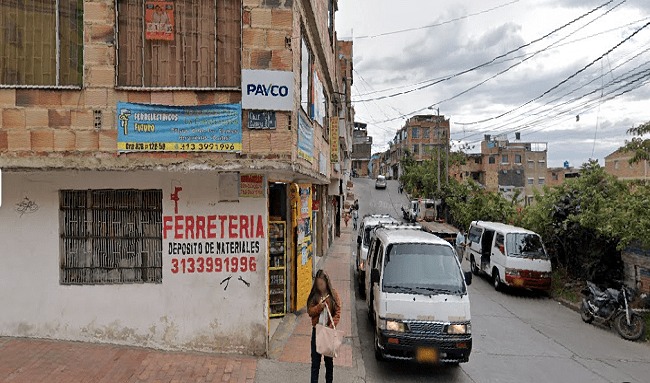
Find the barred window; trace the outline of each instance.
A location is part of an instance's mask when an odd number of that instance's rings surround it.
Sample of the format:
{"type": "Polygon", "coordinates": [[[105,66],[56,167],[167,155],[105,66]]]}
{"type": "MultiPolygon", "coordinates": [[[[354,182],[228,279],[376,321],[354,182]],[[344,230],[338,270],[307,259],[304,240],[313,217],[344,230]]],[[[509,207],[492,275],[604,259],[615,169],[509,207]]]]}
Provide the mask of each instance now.
{"type": "Polygon", "coordinates": [[[83,2],[76,0],[1,0],[0,5],[0,87],[70,87],[77,88],[82,85],[83,61],[83,2]]]}
{"type": "Polygon", "coordinates": [[[60,232],[61,236],[60,283],[65,285],[147,283],[162,283],[162,190],[142,190],[122,189],[120,190],[61,190],[60,195],[60,232]]]}
{"type": "Polygon", "coordinates": [[[137,0],[117,0],[118,40],[118,72],[117,85],[121,87],[156,88],[199,88],[212,89],[221,87],[236,88],[241,87],[241,0],[187,0],[165,1],[137,0]]]}

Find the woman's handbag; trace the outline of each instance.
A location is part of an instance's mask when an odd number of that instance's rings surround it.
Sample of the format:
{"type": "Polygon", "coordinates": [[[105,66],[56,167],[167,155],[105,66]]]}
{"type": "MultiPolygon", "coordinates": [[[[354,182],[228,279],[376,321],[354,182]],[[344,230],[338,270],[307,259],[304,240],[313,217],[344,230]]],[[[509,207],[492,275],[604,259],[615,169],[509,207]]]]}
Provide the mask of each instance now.
{"type": "Polygon", "coordinates": [[[338,356],[339,350],[344,336],[342,331],[336,330],[332,316],[328,306],[325,303],[325,308],[327,311],[330,323],[332,324],[333,328],[328,327],[320,324],[320,323],[315,326],[316,336],[316,352],[324,356],[335,358],[338,356]]]}

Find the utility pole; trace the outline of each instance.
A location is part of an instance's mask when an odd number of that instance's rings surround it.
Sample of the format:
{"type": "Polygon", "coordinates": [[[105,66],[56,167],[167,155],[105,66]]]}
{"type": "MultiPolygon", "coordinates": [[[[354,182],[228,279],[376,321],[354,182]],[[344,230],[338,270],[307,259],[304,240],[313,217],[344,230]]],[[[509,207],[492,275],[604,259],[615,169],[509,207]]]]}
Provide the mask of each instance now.
{"type": "Polygon", "coordinates": [[[445,141],[446,155],[445,159],[446,163],[445,165],[446,171],[446,184],[448,187],[449,183],[449,166],[450,146],[450,135],[445,135],[445,141]]]}
{"type": "Polygon", "coordinates": [[[440,116],[439,112],[439,108],[437,108],[436,126],[437,144],[437,191],[440,192],[441,188],[441,157],[440,152],[441,151],[440,144],[440,139],[439,120],[440,116]]]}

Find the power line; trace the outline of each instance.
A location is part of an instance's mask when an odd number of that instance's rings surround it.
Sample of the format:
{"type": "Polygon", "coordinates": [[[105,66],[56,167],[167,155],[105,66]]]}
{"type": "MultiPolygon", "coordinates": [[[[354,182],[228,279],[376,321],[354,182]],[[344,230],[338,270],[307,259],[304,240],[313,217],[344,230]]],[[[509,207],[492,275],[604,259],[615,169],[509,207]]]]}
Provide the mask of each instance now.
{"type": "MultiPolygon", "coordinates": [[[[521,117],[525,114],[530,114],[534,115],[544,113],[554,108],[563,104],[553,106],[552,108],[543,110],[543,111],[536,113],[533,112],[552,104],[588,86],[601,78],[603,76],[598,76],[584,84],[565,93],[555,98],[533,108],[526,112],[523,112],[506,120],[499,123],[494,123],[488,126],[472,129],[478,131],[484,131],[492,129],[499,126],[503,126],[506,124],[517,123],[526,119],[528,116],[521,117]]],[[[650,51],[650,46],[642,51],[637,53],[617,64],[614,68],[610,68],[610,73],[628,63],[647,52],[650,51]]],[[[643,63],[625,72],[618,77],[620,77],[633,71],[648,63],[645,60],[643,63]]],[[[612,81],[615,79],[612,73],[612,81]]]]}
{"type": "Polygon", "coordinates": [[[480,120],[469,122],[455,122],[459,125],[472,125],[498,119],[524,107],[542,98],[577,76],[621,46],[650,25],[650,21],[637,29],[631,34],[604,53],[579,70],[544,92],[540,95],[524,103],[519,106],[502,113],[496,116],[480,120]]]}
{"type": "MultiPolygon", "coordinates": [[[[644,17],[637,20],[609,29],[579,38],[575,39],[553,46],[550,51],[569,45],[596,37],[612,32],[620,30],[650,19],[650,17],[644,17]]],[[[364,97],[369,95],[417,86],[441,79],[448,75],[447,75],[421,81],[416,83],[384,88],[356,95],[358,97],[364,97]]],[[[497,65],[518,59],[528,57],[537,53],[535,52],[531,53],[527,53],[518,55],[498,61],[488,65],[489,66],[497,65]]],[[[362,102],[358,100],[354,102],[362,102]]]]}
{"type": "MultiPolygon", "coordinates": [[[[399,96],[421,90],[452,79],[476,70],[487,66],[502,58],[532,45],[542,40],[547,38],[561,30],[592,14],[598,10],[611,4],[614,0],[609,0],[565,24],[556,28],[544,35],[518,47],[497,56],[488,61],[442,78],[425,85],[406,91],[399,92],[383,96],[370,99],[354,100],[352,102],[361,102],[384,99],[399,96]]],[[[407,114],[410,115],[415,114],[428,108],[428,106],[407,114]]],[[[398,118],[406,117],[408,115],[403,115],[398,118]]],[[[388,122],[393,120],[388,120],[380,122],[388,122]]],[[[623,0],[624,3],[627,0],[623,0]]]]}
{"type": "Polygon", "coordinates": [[[354,39],[368,39],[390,35],[420,30],[436,27],[448,24],[466,19],[470,17],[476,16],[490,12],[519,2],[519,0],[515,0],[507,3],[504,3],[491,8],[480,11],[475,13],[469,14],[464,15],[456,18],[433,24],[423,26],[404,29],[380,33],[379,34],[358,36],[356,37],[353,36],[354,39]]]}

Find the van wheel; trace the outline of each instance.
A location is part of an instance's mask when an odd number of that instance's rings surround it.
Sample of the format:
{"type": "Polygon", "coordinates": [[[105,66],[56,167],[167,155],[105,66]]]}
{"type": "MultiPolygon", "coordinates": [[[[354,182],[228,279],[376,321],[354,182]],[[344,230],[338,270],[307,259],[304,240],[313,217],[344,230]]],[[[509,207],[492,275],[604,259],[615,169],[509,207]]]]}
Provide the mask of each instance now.
{"type": "Polygon", "coordinates": [[[473,254],[470,259],[470,264],[471,270],[474,275],[478,276],[480,271],[476,263],[473,254]]]}
{"type": "Polygon", "coordinates": [[[502,290],[503,285],[500,278],[499,273],[497,269],[495,269],[494,271],[493,269],[493,274],[492,279],[493,277],[493,285],[496,291],[498,291],[502,290]]]}

